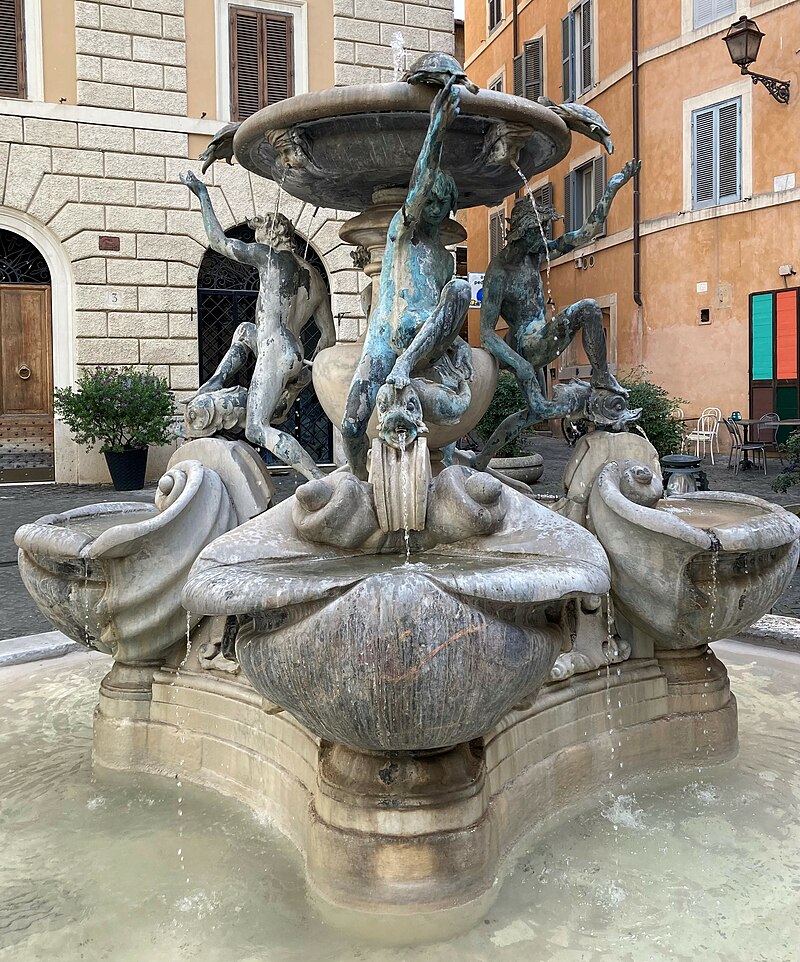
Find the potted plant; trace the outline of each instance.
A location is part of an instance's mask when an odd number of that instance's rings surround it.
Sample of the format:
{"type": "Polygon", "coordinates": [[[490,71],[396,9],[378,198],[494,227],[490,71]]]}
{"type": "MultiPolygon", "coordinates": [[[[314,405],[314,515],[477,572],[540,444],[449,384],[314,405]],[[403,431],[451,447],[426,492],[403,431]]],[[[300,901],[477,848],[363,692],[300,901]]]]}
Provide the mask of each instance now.
{"type": "Polygon", "coordinates": [[[138,490],[144,486],[148,446],[164,444],[171,440],[169,425],[174,407],[173,397],[165,379],[153,373],[152,369],[136,370],[132,367],[116,368],[100,367],[83,371],[78,379],[76,388],[68,387],[55,390],[54,411],[66,423],[77,442],[89,447],[99,444],[104,455],[116,490],[138,490]]]}

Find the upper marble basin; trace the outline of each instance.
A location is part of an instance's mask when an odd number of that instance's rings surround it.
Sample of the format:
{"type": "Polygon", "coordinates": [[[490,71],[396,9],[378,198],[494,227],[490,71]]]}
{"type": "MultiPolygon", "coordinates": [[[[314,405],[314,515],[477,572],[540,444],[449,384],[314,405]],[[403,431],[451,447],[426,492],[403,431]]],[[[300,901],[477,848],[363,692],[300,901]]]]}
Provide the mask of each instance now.
{"type": "MultiPolygon", "coordinates": [[[[244,168],[280,183],[292,195],[310,203],[335,209],[364,211],[377,188],[407,187],[428,126],[430,105],[437,89],[431,86],[389,83],[342,87],[299,95],[264,108],[243,122],[234,139],[235,157],[244,168]]],[[[446,136],[441,164],[457,181],[460,208],[497,204],[520,187],[520,178],[508,161],[514,156],[527,179],[553,166],[567,155],[572,137],[564,122],[547,108],[526,99],[482,89],[476,96],[461,88],[461,112],[446,136]]]]}

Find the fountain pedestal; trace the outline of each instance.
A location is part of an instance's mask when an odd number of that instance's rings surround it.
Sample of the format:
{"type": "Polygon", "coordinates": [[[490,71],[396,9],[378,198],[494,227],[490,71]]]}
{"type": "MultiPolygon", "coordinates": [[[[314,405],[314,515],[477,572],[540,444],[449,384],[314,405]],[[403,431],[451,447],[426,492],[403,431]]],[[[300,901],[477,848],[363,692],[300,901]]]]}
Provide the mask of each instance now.
{"type": "Polygon", "coordinates": [[[237,798],[266,816],[293,842],[304,857],[309,892],[333,924],[368,938],[400,943],[441,939],[464,930],[483,918],[500,891],[499,881],[512,863],[515,845],[576,799],[612,789],[621,757],[626,779],[640,772],[723,761],[736,752],[736,703],[728,688],[725,668],[704,649],[636,660],[546,684],[530,707],[508,713],[483,737],[441,752],[398,755],[357,751],[319,739],[293,717],[256,692],[243,677],[201,669],[196,651],[198,638],[184,668],[164,667],[154,673],[149,701],[102,687],[94,727],[94,763],[105,768],[144,771],[188,780],[237,798]],[[715,691],[703,700],[700,673],[713,674],[715,691]],[[684,682],[701,686],[688,701],[680,695],[684,682]],[[612,706],[613,737],[609,732],[608,704],[612,706]],[[694,660],[691,671],[678,666],[694,660]]]}

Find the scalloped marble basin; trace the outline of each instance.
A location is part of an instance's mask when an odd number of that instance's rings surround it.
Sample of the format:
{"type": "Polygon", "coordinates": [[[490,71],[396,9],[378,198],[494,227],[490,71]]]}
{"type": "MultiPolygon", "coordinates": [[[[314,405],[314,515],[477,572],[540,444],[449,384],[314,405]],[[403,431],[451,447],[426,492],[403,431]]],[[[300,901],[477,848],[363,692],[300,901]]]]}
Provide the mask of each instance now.
{"type": "MultiPolygon", "coordinates": [[[[469,503],[468,481],[477,474],[459,466],[445,469],[431,484],[428,497],[429,528],[417,534],[429,547],[405,560],[401,534],[387,536],[380,549],[347,549],[304,539],[294,522],[302,511],[298,495],[210,544],[195,562],[184,592],[184,605],[193,612],[241,616],[235,651],[245,675],[259,692],[294,715],[319,737],[366,751],[418,751],[438,749],[466,742],[488,731],[519,701],[536,693],[548,676],[563,643],[559,601],[583,594],[604,594],[608,589],[608,560],[591,533],[501,484],[491,507],[469,503]],[[495,520],[489,533],[461,538],[465,516],[482,526],[489,511],[495,520]]],[[[364,501],[347,503],[353,514],[370,506],[373,488],[343,472],[331,476],[331,485],[359,487],[364,501]]]]}
{"type": "Polygon", "coordinates": [[[690,648],[737,634],[771,609],[794,574],[800,553],[800,521],[781,507],[747,495],[724,492],[700,492],[663,499],[650,506],[629,500],[620,489],[624,468],[613,462],[602,469],[589,499],[590,523],[610,558],[612,573],[612,588],[615,604],[630,623],[652,638],[660,649],[690,648]]]}
{"type": "MultiPolygon", "coordinates": [[[[341,87],[295,96],[261,110],[243,122],[234,138],[236,160],[250,171],[280,183],[289,193],[314,205],[362,212],[372,201],[373,191],[383,187],[407,187],[429,123],[429,108],[437,89],[429,85],[387,83],[341,87]]],[[[555,165],[567,155],[572,137],[564,122],[547,108],[526,99],[486,90],[474,95],[461,88],[461,112],[445,138],[442,166],[454,177],[459,190],[459,207],[497,204],[520,187],[519,177],[508,161],[509,149],[517,158],[526,178],[555,165]]]]}

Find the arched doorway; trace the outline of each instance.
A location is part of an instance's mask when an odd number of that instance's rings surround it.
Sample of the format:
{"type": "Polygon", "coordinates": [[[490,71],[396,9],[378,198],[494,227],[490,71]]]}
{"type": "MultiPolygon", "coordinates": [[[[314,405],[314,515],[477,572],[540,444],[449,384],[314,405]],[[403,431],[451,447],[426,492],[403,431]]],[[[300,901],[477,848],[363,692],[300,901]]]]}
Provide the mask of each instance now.
{"type": "Polygon", "coordinates": [[[0,228],[0,483],[54,479],[52,324],[51,319],[51,276],[45,258],[35,245],[15,232],[0,228]]]}
{"type": "MultiPolygon", "coordinates": [[[[259,284],[258,270],[251,266],[239,264],[209,249],[205,253],[198,272],[198,314],[199,380],[201,384],[211,376],[230,345],[233,334],[238,324],[254,320],[259,284]]],[[[318,464],[331,464],[333,456],[332,425],[319,404],[313,386],[309,385],[298,397],[281,429],[293,434],[318,464]]],[[[296,252],[318,270],[330,291],[329,281],[322,258],[299,235],[295,235],[294,244],[296,252]]],[[[311,356],[319,340],[319,331],[311,318],[301,332],[305,356],[311,356]]],[[[254,241],[254,231],[246,225],[239,225],[226,232],[229,237],[248,242],[254,241]]],[[[253,367],[251,363],[239,373],[238,382],[246,385],[251,377],[253,367]]],[[[279,463],[265,451],[267,463],[279,463]]]]}

